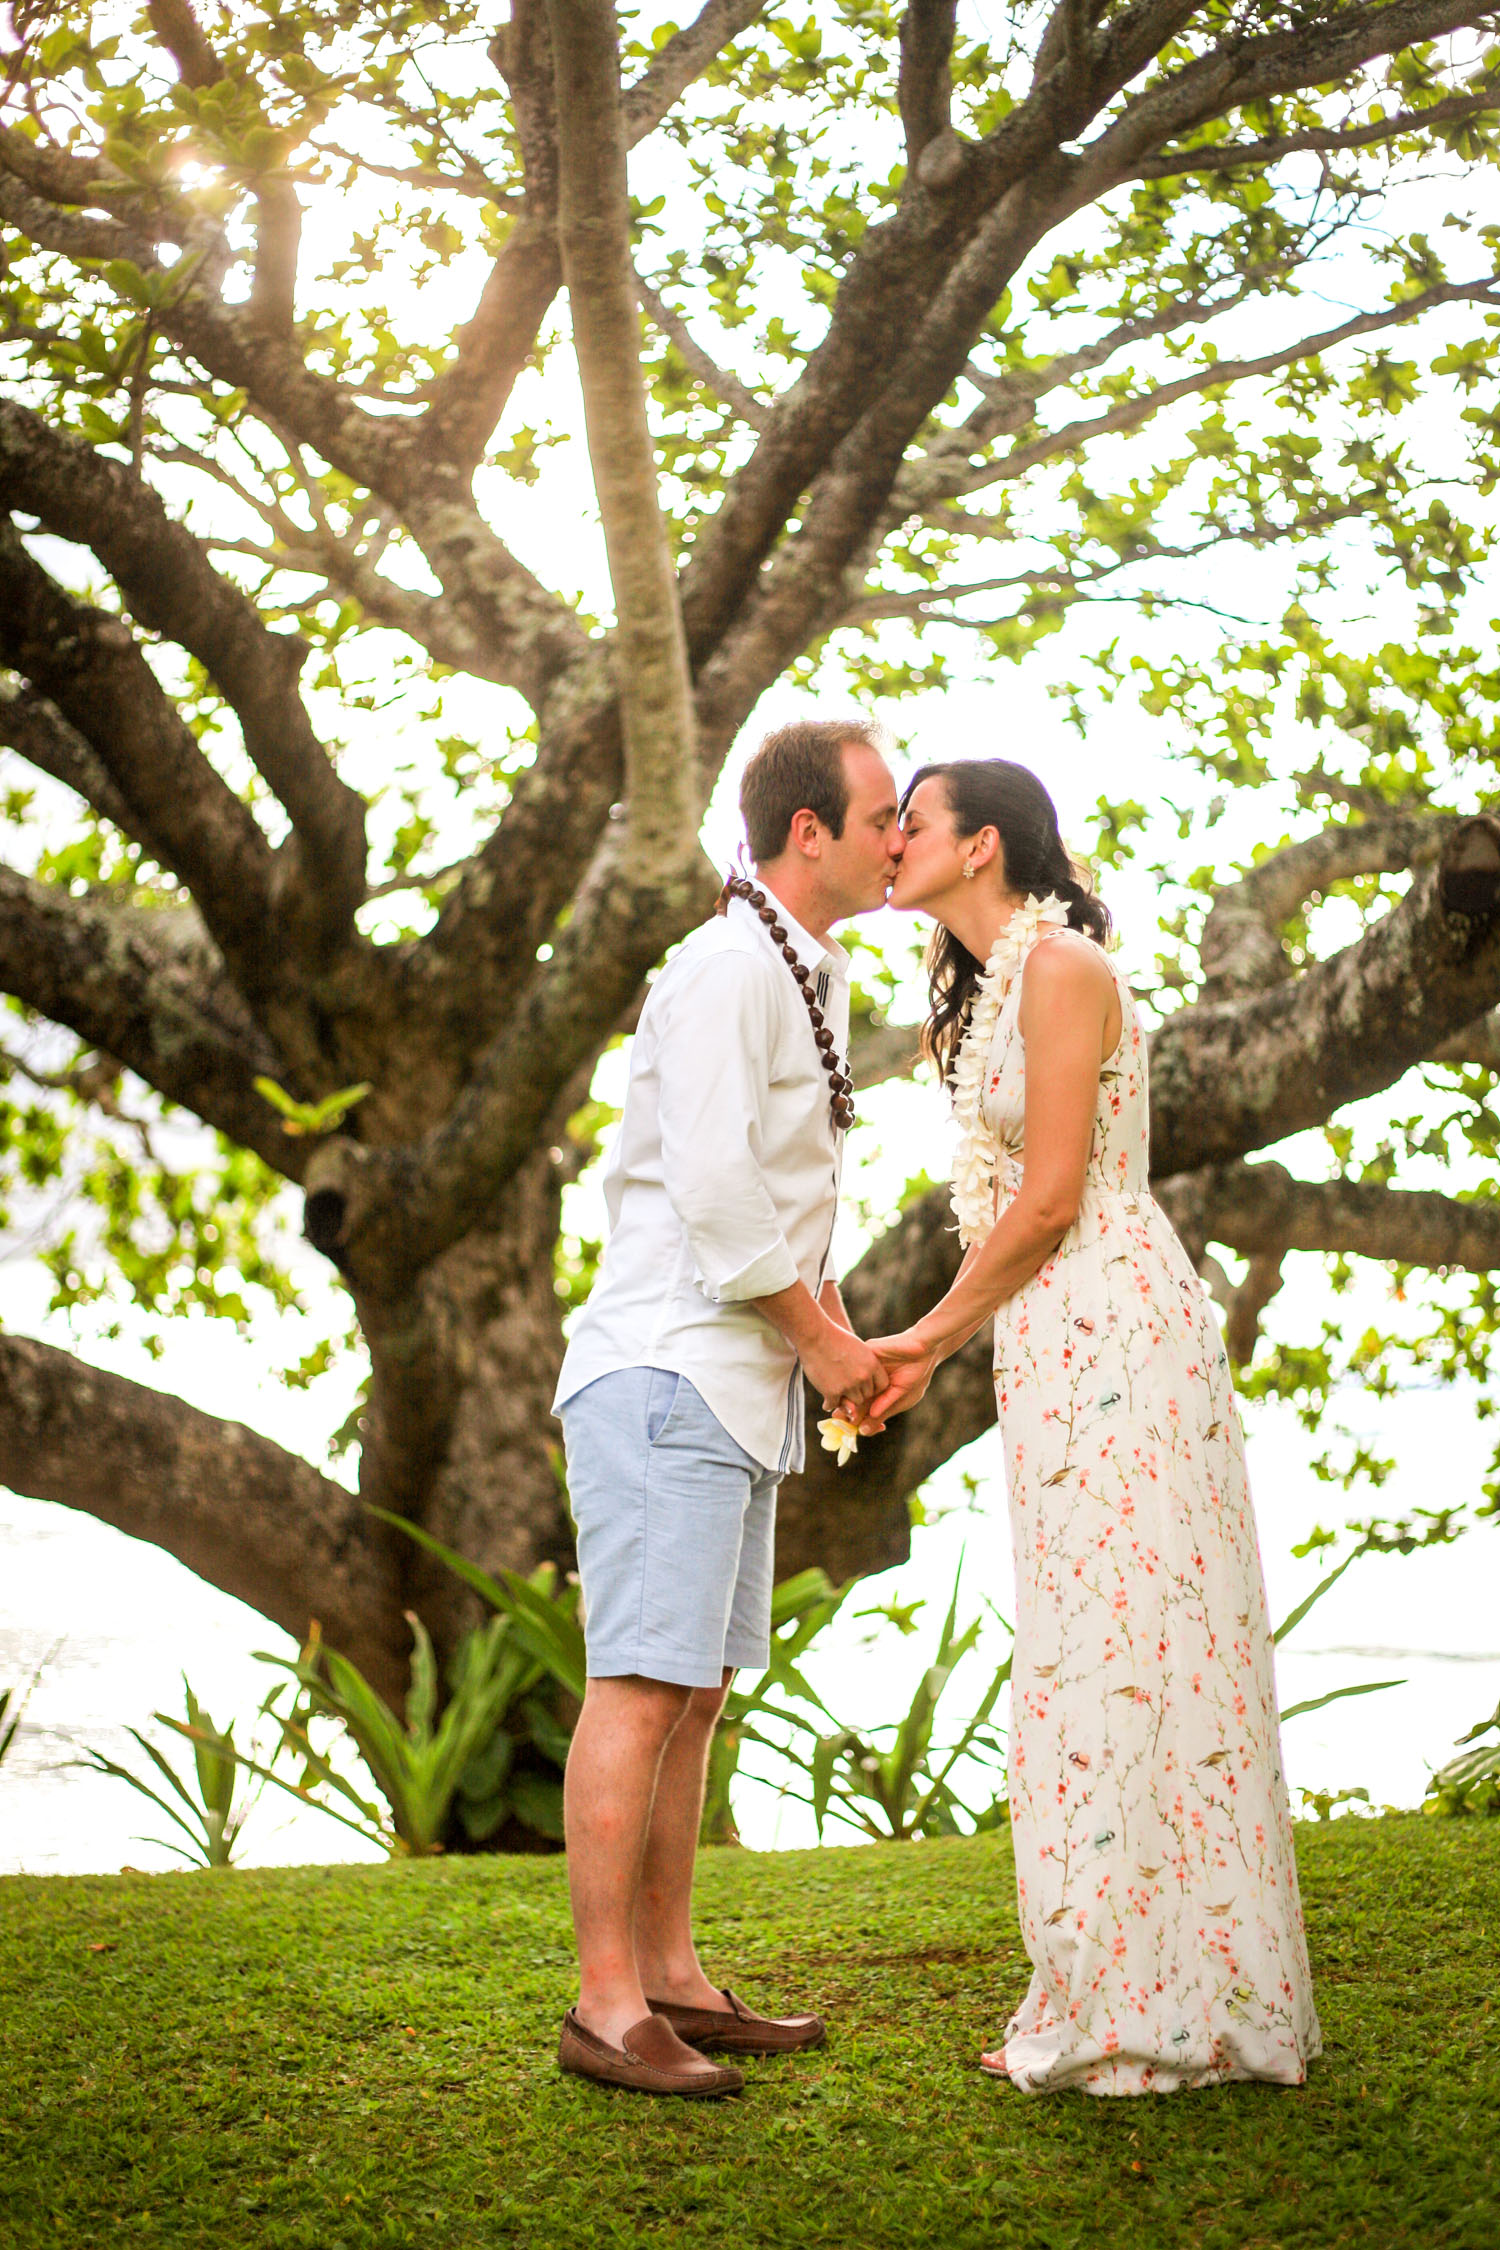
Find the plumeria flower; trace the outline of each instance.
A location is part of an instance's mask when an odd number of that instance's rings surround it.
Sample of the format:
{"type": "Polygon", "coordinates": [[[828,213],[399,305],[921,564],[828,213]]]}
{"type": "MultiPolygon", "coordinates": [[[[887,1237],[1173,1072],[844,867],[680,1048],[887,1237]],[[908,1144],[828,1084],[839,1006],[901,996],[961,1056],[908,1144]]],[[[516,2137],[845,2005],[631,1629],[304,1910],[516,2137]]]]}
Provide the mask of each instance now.
{"type": "Polygon", "coordinates": [[[837,1415],[831,1415],[817,1424],[823,1448],[837,1454],[839,1468],[857,1451],[858,1426],[837,1415]]]}

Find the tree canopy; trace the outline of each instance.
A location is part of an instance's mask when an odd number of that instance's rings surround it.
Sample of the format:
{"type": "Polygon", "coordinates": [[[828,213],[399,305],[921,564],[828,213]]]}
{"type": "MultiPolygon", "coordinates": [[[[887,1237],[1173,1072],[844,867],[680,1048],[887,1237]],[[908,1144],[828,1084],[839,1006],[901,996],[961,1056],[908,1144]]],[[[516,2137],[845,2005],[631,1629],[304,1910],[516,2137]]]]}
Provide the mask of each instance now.
{"type": "MultiPolygon", "coordinates": [[[[567,1552],[546,1410],[566,1306],[588,1279],[558,1248],[560,1197],[594,1154],[590,1079],[660,959],[713,900],[699,820],[733,742],[778,681],[899,715],[905,695],[1051,658],[1061,720],[1136,695],[1179,748],[1182,804],[1102,799],[1092,848],[1107,867],[1142,854],[1160,891],[1152,1146],[1163,1199],[1221,1294],[1250,1386],[1296,1397],[1313,1423],[1350,1367],[1378,1385],[1414,1358],[1450,1377],[1487,1378],[1500,1205],[1462,1166],[1495,1151],[1500,985],[1500,672],[1483,598],[1498,444],[1497,11],[1435,0],[1053,0],[962,23],[952,0],[851,0],[794,11],[712,0],[687,24],[580,0],[488,5],[18,4],[0,119],[0,740],[10,748],[0,906],[12,1200],[68,1187],[78,1216],[46,1243],[59,1313],[131,1302],[157,1325],[194,1308],[245,1323],[294,1300],[276,1238],[292,1198],[349,1296],[349,1327],[287,1372],[313,1382],[341,1347],[369,1355],[357,1495],[272,1441],[20,1336],[0,1337],[0,1479],[152,1537],[297,1632],[311,1613],[378,1679],[399,1674],[411,1604],[451,1631],[457,1598],[371,1527],[364,1501],[410,1517],[491,1567],[567,1552]],[[1254,1352],[1259,1319],[1293,1252],[1422,1271],[1417,1316],[1254,1352]],[[1245,1160],[1303,1134],[1322,1135],[1323,1171],[1245,1160]],[[1378,1096],[1374,1141],[1341,1113],[1378,1096]]],[[[994,1417],[982,1338],[837,1486],[820,1466],[786,1494],[783,1558],[869,1568],[903,1552],[911,1492],[994,1417]]],[[[850,1278],[856,1324],[888,1331],[937,1293],[953,1264],[942,1191],[912,1192],[850,1278]]],[[[855,1074],[873,1085],[912,1059],[870,960],[855,1074]]]]}

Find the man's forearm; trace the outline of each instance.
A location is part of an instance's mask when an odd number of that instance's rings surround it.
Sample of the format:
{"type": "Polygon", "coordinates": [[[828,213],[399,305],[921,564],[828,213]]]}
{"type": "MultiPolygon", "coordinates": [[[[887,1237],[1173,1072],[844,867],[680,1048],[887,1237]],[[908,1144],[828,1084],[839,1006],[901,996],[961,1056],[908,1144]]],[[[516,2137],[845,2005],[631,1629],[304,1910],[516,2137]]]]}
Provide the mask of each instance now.
{"type": "Polygon", "coordinates": [[[885,1369],[866,1344],[856,1337],[844,1319],[835,1319],[831,1309],[799,1281],[795,1286],[750,1301],[779,1332],[796,1353],[804,1374],[828,1404],[847,1397],[861,1407],[885,1382],[885,1369]]]}
{"type": "Polygon", "coordinates": [[[853,1334],[852,1325],[843,1302],[838,1283],[830,1278],[823,1283],[818,1302],[824,1313],[837,1325],[853,1334]]]}
{"type": "Polygon", "coordinates": [[[801,1280],[787,1288],[763,1297],[747,1300],[782,1336],[800,1357],[807,1347],[815,1344],[826,1328],[829,1313],[801,1280]]]}

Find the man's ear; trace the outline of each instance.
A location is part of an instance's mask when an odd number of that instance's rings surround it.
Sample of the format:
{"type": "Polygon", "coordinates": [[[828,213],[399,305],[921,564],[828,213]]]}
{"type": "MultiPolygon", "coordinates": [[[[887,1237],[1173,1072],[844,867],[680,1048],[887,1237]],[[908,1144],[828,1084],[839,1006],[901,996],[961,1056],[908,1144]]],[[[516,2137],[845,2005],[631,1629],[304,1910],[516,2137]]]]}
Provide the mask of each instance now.
{"type": "Polygon", "coordinates": [[[807,858],[821,858],[826,831],[823,824],[811,810],[802,808],[793,815],[789,826],[788,844],[807,858]]]}

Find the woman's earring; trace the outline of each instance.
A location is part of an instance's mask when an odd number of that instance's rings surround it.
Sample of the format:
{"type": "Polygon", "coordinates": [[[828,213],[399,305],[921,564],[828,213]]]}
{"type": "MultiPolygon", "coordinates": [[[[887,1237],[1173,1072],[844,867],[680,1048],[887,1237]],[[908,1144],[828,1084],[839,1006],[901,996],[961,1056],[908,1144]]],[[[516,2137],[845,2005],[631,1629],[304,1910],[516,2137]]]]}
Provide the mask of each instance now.
{"type": "Polygon", "coordinates": [[[963,870],[963,877],[970,880],[974,879],[975,873],[975,869],[972,863],[965,863],[963,870]]]}

